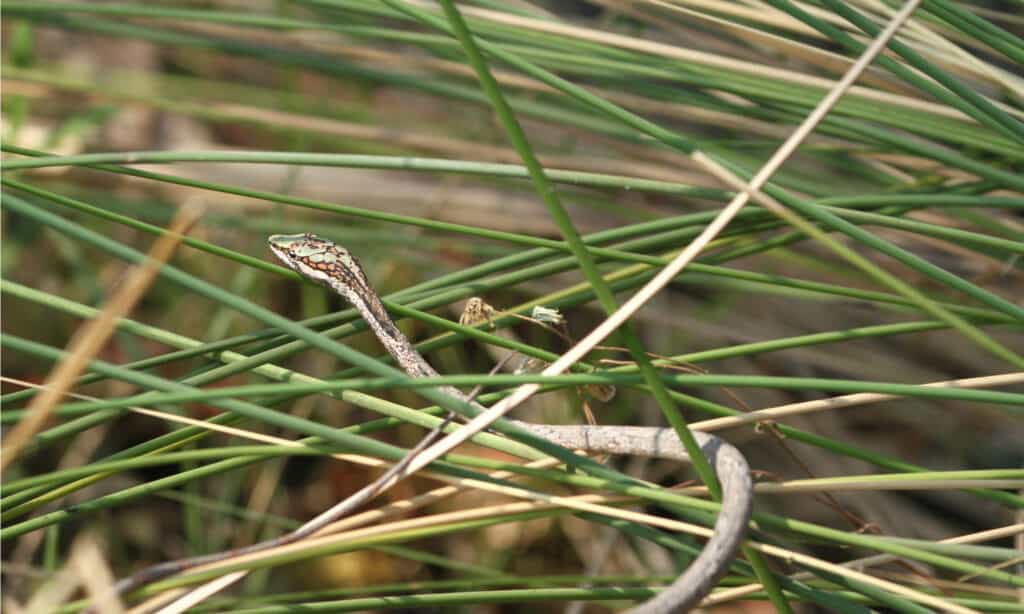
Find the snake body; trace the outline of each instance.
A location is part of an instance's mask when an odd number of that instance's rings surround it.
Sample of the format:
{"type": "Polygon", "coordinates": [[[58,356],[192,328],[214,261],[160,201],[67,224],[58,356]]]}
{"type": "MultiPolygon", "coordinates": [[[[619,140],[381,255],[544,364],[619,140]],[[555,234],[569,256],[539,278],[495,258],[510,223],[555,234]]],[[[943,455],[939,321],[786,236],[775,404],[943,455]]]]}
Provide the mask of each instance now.
{"type": "MultiPolygon", "coordinates": [[[[744,537],[752,508],[752,487],[749,468],[743,456],[735,447],[712,435],[694,432],[698,445],[711,462],[722,485],[722,507],[714,526],[714,533],[693,563],[667,588],[651,599],[632,610],[633,614],[655,614],[686,611],[697,605],[726,572],[744,537]]],[[[439,375],[394,324],[358,262],[346,249],[313,234],[273,235],[269,240],[270,249],[281,261],[304,277],[324,285],[343,297],[356,309],[401,368],[412,377],[431,377],[439,375]]],[[[520,427],[561,446],[590,453],[639,456],[688,462],[689,458],[674,431],[668,428],[646,427],[573,425],[559,426],[512,421],[520,427]]],[[[443,392],[483,409],[458,389],[442,385],[443,392]]]]}

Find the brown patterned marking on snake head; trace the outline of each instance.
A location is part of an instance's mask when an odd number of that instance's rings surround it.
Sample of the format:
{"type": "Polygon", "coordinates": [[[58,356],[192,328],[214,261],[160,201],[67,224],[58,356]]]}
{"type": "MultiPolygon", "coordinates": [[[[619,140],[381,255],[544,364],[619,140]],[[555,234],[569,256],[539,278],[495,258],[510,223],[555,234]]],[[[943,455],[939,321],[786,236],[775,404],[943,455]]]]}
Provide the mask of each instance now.
{"type": "Polygon", "coordinates": [[[291,268],[322,283],[328,283],[337,279],[352,285],[358,289],[368,288],[368,284],[365,276],[358,263],[345,248],[339,246],[328,240],[309,233],[291,235],[273,235],[268,240],[270,248],[279,259],[291,268]]]}
{"type": "MultiPolygon", "coordinates": [[[[273,235],[267,240],[271,251],[285,264],[300,274],[335,290],[355,306],[366,305],[377,318],[380,323],[390,321],[382,305],[371,288],[363,270],[358,261],[344,248],[328,240],[310,233],[290,235],[273,235]]],[[[383,327],[390,334],[389,327],[383,327]]]]}

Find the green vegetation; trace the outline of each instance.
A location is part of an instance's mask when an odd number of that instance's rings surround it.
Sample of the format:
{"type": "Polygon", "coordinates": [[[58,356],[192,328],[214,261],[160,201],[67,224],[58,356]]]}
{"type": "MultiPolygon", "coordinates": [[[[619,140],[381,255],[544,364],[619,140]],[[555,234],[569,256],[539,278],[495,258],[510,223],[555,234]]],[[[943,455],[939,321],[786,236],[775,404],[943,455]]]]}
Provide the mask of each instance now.
{"type": "MultiPolygon", "coordinates": [[[[299,0],[240,11],[233,3],[4,3],[2,222],[3,489],[0,495],[6,600],[76,613],[95,591],[150,564],[245,546],[287,531],[367,485],[447,415],[435,383],[482,389],[477,400],[491,406],[523,383],[540,381],[542,391],[512,414],[531,421],[672,426],[686,445],[693,429],[713,430],[742,449],[754,469],[759,492],[748,546],[709,601],[765,600],[781,611],[1017,611],[1021,586],[1019,513],[1024,504],[1024,306],[1024,45],[1021,16],[980,3],[925,2],[726,226],[702,237],[901,9],[868,2],[546,4],[299,0]],[[265,247],[268,234],[311,231],[356,253],[392,315],[444,378],[401,376],[353,310],[273,261],[265,247]],[[529,359],[553,362],[693,245],[698,255],[616,332],[563,375],[544,378],[517,368],[529,359]],[[498,310],[490,322],[458,324],[463,303],[477,295],[498,310]],[[565,330],[526,321],[536,305],[562,311],[565,330]],[[162,248],[164,264],[148,283],[139,263],[162,248]],[[872,555],[889,558],[864,566],[836,567],[872,555]],[[599,402],[596,386],[615,386],[615,398],[599,402]],[[516,353],[501,373],[488,374],[506,352],[516,353]],[[47,402],[39,384],[68,390],[47,402]]],[[[562,611],[576,600],[592,611],[619,610],[647,599],[689,563],[719,508],[713,472],[640,459],[591,459],[563,466],[530,442],[484,432],[423,474],[399,484],[320,538],[159,580],[124,597],[130,604],[239,571],[234,583],[189,611],[353,611],[427,608],[562,611]],[[426,494],[454,483],[461,491],[426,494]]]]}

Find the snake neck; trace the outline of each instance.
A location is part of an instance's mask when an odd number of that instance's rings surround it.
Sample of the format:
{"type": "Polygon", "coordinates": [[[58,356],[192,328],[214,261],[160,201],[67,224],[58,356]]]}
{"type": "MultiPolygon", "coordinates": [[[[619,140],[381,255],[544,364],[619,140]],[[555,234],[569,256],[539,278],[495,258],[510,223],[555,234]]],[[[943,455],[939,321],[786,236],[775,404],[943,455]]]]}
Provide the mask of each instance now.
{"type": "Polygon", "coordinates": [[[414,377],[434,377],[439,375],[398,328],[393,322],[379,298],[372,292],[366,293],[353,291],[350,287],[331,283],[332,289],[348,301],[360,314],[367,323],[374,334],[402,369],[414,377]]]}

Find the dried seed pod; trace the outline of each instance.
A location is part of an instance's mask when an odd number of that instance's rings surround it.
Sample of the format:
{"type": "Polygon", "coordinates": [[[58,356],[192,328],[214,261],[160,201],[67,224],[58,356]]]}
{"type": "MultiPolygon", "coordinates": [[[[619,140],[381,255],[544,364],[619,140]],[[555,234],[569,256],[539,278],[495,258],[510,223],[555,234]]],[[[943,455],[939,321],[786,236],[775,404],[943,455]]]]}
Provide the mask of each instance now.
{"type": "Polygon", "coordinates": [[[463,311],[459,319],[459,324],[467,326],[474,326],[486,321],[493,330],[494,326],[492,318],[497,313],[495,309],[479,297],[471,297],[467,302],[463,311]]]}

